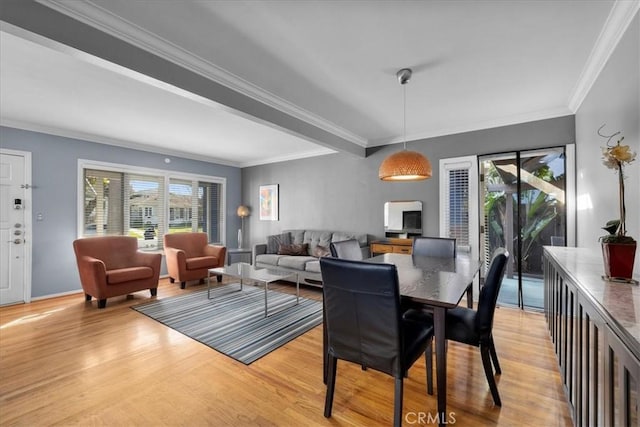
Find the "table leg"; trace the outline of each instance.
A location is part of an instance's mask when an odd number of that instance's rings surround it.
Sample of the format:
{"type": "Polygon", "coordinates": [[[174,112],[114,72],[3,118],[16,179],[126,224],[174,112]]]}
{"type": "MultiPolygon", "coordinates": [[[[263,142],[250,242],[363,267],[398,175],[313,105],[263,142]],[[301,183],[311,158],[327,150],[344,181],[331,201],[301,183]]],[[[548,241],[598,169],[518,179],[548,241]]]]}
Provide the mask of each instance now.
{"type": "Polygon", "coordinates": [[[322,348],[323,356],[323,380],[324,384],[327,384],[328,370],[328,356],[327,352],[328,350],[328,341],[326,323],[326,315],[324,305],[324,299],[323,302],[323,309],[322,313],[323,315],[322,319],[323,331],[323,350],[322,348]]]}
{"type": "Polygon", "coordinates": [[[265,281],[264,286],[265,291],[264,294],[264,302],[265,318],[268,317],[267,297],[268,287],[268,282],[265,281]]]}
{"type": "Polygon", "coordinates": [[[209,270],[207,276],[207,297],[208,299],[212,299],[210,292],[211,292],[211,280],[212,272],[213,271],[209,270]]]}
{"type": "Polygon", "coordinates": [[[447,394],[446,379],[447,372],[446,363],[446,346],[445,323],[446,308],[442,307],[434,307],[434,330],[436,345],[436,359],[437,381],[437,407],[439,424],[443,426],[446,419],[446,392],[447,394]]]}

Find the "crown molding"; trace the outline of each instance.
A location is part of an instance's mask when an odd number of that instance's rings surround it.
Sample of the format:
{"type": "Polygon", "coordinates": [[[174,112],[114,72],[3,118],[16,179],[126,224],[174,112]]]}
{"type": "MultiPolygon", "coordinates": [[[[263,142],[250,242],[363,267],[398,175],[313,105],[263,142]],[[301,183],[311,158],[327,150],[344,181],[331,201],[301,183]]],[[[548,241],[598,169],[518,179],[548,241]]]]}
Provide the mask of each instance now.
{"type": "Polygon", "coordinates": [[[574,114],[577,111],[588,94],[599,75],[601,73],[620,40],[624,34],[640,8],[640,0],[617,0],[614,4],[582,71],[580,76],[569,97],[568,106],[574,114]]]}
{"type": "MultiPolygon", "coordinates": [[[[525,123],[534,121],[550,119],[575,114],[566,107],[561,107],[499,118],[497,119],[446,128],[435,129],[424,132],[407,135],[406,140],[407,142],[463,133],[525,123]]],[[[379,139],[371,141],[369,147],[379,146],[400,143],[404,142],[401,136],[392,138],[379,139]]]]}
{"type": "Polygon", "coordinates": [[[35,0],[39,3],[130,44],[144,50],[222,85],[280,111],[362,147],[367,147],[367,140],[286,100],[275,95],[201,58],[161,37],[130,22],[110,12],[90,1],[76,2],[67,2],[60,0],[35,0]]]}

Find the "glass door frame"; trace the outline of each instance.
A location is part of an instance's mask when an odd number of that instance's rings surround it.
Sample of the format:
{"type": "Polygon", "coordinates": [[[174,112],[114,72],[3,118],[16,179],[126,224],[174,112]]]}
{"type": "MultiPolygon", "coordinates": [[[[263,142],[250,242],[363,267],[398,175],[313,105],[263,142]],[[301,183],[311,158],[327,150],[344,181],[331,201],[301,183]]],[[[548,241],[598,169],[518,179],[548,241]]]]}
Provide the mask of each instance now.
{"type": "MultiPolygon", "coordinates": [[[[542,152],[546,150],[557,150],[562,148],[564,152],[565,196],[564,216],[565,228],[565,238],[566,246],[575,246],[576,235],[575,230],[576,205],[575,180],[575,144],[545,147],[505,151],[503,152],[483,154],[478,156],[478,181],[482,183],[480,174],[485,172],[481,162],[485,159],[497,160],[501,157],[514,159],[516,167],[516,188],[517,196],[515,201],[516,205],[513,212],[518,230],[514,230],[513,237],[517,237],[513,256],[518,256],[514,259],[517,276],[518,288],[517,293],[518,307],[524,309],[523,290],[523,266],[522,251],[523,247],[522,234],[522,184],[521,163],[523,154],[542,152]]],[[[478,211],[478,217],[482,219],[482,225],[478,241],[479,245],[479,252],[486,264],[488,255],[484,243],[487,231],[484,223],[484,200],[485,196],[484,185],[478,185],[478,196],[479,200],[478,211]]]]}

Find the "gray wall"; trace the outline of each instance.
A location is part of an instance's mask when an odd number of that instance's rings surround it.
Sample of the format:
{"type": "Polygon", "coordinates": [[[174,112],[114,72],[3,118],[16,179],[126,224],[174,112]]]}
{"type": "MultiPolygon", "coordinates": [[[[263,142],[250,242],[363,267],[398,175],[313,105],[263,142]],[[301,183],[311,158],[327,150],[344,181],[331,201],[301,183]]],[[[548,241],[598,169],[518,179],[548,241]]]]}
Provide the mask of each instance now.
{"type": "Polygon", "coordinates": [[[236,231],[240,223],[235,211],[240,202],[240,169],[231,167],[170,156],[171,164],[163,162],[166,156],[152,153],[4,127],[0,127],[0,147],[10,149],[32,152],[32,206],[33,218],[32,249],[32,298],[74,291],[81,289],[71,242],[77,237],[77,159],[84,159],[221,177],[227,178],[226,210],[227,222],[226,233],[228,242],[235,242],[236,231]],[[36,221],[36,213],[43,213],[44,221],[36,221]]]}
{"type": "Polygon", "coordinates": [[[517,149],[537,148],[563,145],[575,142],[573,115],[558,118],[422,140],[408,143],[406,148],[424,153],[431,161],[434,173],[433,177],[427,181],[401,183],[383,182],[378,179],[378,168],[385,156],[403,148],[399,144],[370,149],[367,158],[360,159],[344,154],[334,154],[318,157],[251,167],[242,169],[242,185],[243,203],[251,207],[253,213],[244,224],[252,244],[265,242],[267,236],[285,229],[301,228],[316,229],[327,229],[365,233],[375,237],[383,236],[383,206],[385,201],[396,200],[418,200],[423,202],[423,235],[439,235],[439,160],[445,158],[494,153],[517,149]],[[258,212],[259,188],[260,184],[280,184],[280,221],[260,221],[258,212]]]}
{"type": "MultiPolygon", "coordinates": [[[[609,220],[619,218],[617,175],[614,171],[605,167],[601,161],[601,149],[607,141],[597,135],[598,128],[606,123],[604,134],[611,134],[620,130],[625,137],[624,144],[630,145],[633,151],[640,154],[640,16],[637,14],[620,41],[604,68],[576,113],[577,194],[585,203],[579,207],[577,214],[578,246],[599,248],[598,237],[606,233],[600,228],[609,220]]],[[[626,185],[627,234],[638,240],[640,235],[640,158],[625,168],[626,185]]],[[[636,251],[636,271],[640,269],[640,251],[636,251]]]]}

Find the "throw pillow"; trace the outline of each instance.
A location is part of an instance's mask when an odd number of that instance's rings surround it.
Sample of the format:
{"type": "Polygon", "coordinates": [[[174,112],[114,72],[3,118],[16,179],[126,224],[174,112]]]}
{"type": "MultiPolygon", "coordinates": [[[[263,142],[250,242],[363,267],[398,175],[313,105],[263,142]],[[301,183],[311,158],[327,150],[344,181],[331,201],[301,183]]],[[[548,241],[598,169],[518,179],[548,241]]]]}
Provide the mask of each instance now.
{"type": "Polygon", "coordinates": [[[288,245],[286,244],[291,244],[291,237],[290,233],[284,233],[277,235],[272,235],[267,237],[267,248],[266,253],[271,254],[278,254],[279,246],[283,244],[288,245]]]}
{"type": "Polygon", "coordinates": [[[278,253],[280,255],[305,256],[308,254],[308,244],[281,244],[279,248],[278,253]]]}
{"type": "Polygon", "coordinates": [[[315,246],[312,252],[312,256],[317,257],[317,258],[330,256],[331,254],[329,249],[323,246],[319,245],[318,245],[316,246],[315,246]]]}

